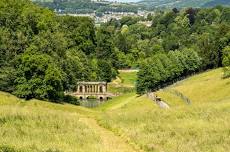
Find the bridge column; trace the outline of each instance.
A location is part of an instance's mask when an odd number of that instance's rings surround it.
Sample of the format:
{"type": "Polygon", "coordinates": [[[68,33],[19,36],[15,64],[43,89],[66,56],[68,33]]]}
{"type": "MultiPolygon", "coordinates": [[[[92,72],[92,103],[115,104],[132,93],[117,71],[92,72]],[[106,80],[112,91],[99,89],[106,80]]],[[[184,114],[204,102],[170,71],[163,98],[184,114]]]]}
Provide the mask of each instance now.
{"type": "Polygon", "coordinates": [[[86,86],[82,85],[82,93],[85,93],[85,87],[86,86]]]}
{"type": "Polygon", "coordinates": [[[78,94],[80,91],[80,86],[78,84],[77,89],[78,94]]]}
{"type": "Polygon", "coordinates": [[[103,86],[103,93],[107,92],[106,91],[106,88],[104,84],[103,86]]]}

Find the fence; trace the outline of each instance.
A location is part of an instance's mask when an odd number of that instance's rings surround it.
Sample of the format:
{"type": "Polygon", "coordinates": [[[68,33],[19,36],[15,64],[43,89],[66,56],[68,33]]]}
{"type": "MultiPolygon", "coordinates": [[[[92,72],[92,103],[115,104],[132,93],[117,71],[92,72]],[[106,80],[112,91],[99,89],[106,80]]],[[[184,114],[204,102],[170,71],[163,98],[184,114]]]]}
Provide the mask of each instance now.
{"type": "Polygon", "coordinates": [[[175,95],[179,97],[187,104],[191,104],[192,102],[188,97],[182,94],[182,93],[177,90],[169,89],[165,89],[162,91],[168,92],[175,95]]]}

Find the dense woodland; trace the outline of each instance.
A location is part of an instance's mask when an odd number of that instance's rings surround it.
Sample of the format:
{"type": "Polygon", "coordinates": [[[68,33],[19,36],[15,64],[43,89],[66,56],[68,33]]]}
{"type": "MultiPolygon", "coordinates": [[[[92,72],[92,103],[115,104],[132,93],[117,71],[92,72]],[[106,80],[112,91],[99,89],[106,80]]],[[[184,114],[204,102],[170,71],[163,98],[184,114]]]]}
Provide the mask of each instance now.
{"type": "Polygon", "coordinates": [[[81,17],[59,16],[47,9],[42,8],[34,4],[28,0],[2,0],[0,3],[0,90],[6,91],[16,95],[19,97],[28,99],[35,98],[53,100],[51,101],[65,100],[64,91],[69,91],[74,90],[78,81],[105,81],[109,82],[117,76],[117,70],[124,68],[136,68],[140,69],[137,82],[137,92],[141,94],[151,90],[155,90],[184,77],[200,71],[224,66],[225,75],[222,77],[226,78],[230,76],[230,8],[219,7],[204,9],[194,9],[190,8],[181,10],[175,9],[167,11],[159,11],[154,16],[148,15],[147,20],[152,21],[152,26],[148,27],[140,23],[141,18],[129,17],[125,17],[120,20],[113,20],[96,28],[92,19],[81,17]]]}
{"type": "MultiPolygon", "coordinates": [[[[202,9],[193,9],[191,8],[178,11],[177,9],[173,9],[172,11],[160,13],[153,17],[153,24],[151,28],[152,34],[147,41],[155,43],[150,45],[157,49],[154,51],[152,50],[153,55],[147,56],[144,62],[140,66],[140,71],[138,75],[138,81],[137,83],[138,93],[143,93],[147,91],[155,90],[180,79],[188,75],[190,75],[196,72],[219,67],[225,66],[225,72],[224,76],[225,78],[229,77],[229,59],[230,52],[229,48],[230,40],[230,8],[218,6],[214,8],[202,9]]],[[[149,55],[151,54],[147,53],[145,54],[149,55]]]]}
{"type": "Polygon", "coordinates": [[[63,99],[64,91],[75,89],[77,82],[85,80],[98,81],[109,81],[116,76],[117,72],[111,59],[114,55],[111,45],[112,41],[107,38],[111,36],[104,30],[96,30],[93,22],[90,18],[63,16],[57,16],[52,11],[37,6],[28,0],[2,0],[0,3],[0,51],[0,90],[11,92],[19,97],[29,99],[33,98],[55,100],[63,99]]]}
{"type": "Polygon", "coordinates": [[[110,28],[114,36],[114,40],[115,50],[118,57],[118,68],[139,68],[137,84],[137,92],[140,94],[150,91],[156,90],[181,79],[192,74],[209,69],[225,66],[224,71],[225,71],[224,78],[229,77],[229,59],[230,52],[229,48],[230,38],[230,28],[229,24],[230,20],[230,8],[219,6],[212,8],[206,8],[198,9],[188,8],[179,10],[175,8],[168,11],[158,11],[154,16],[148,15],[147,20],[152,21],[152,26],[148,27],[139,23],[140,18],[125,17],[118,21],[117,20],[113,20],[105,25],[105,28],[110,28]]]}

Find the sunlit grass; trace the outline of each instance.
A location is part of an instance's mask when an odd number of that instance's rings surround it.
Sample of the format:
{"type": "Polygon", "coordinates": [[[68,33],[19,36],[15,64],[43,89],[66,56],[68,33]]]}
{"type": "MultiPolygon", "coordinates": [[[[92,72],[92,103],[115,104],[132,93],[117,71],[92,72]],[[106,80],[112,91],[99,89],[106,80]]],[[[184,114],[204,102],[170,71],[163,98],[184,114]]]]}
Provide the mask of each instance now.
{"type": "Polygon", "coordinates": [[[119,77],[121,80],[122,84],[131,86],[135,86],[136,81],[137,77],[137,72],[120,72],[119,77]]]}
{"type": "Polygon", "coordinates": [[[176,151],[187,152],[214,152],[212,151],[225,152],[230,150],[230,79],[221,79],[222,73],[222,69],[217,69],[194,76],[170,86],[163,90],[158,91],[157,95],[170,105],[170,109],[164,110],[160,109],[157,105],[145,96],[138,96],[134,93],[129,93],[116,97],[96,108],[92,109],[66,104],[56,104],[48,102],[35,100],[27,101],[19,99],[7,93],[0,92],[0,150],[6,148],[24,152],[31,151],[56,151],[79,152],[94,151],[102,152],[111,150],[114,151],[120,151],[114,145],[123,143],[123,151],[130,152],[130,147],[127,147],[126,142],[147,152],[158,151],[172,152],[176,151]],[[192,104],[188,105],[178,96],[168,91],[170,89],[179,91],[192,100],[192,104]],[[117,138],[114,141],[114,136],[110,133],[100,128],[91,120],[96,119],[101,126],[112,131],[122,139],[126,139],[124,141],[117,138]],[[109,145],[111,144],[115,147],[111,149],[109,145]]]}
{"type": "Polygon", "coordinates": [[[9,94],[0,92],[0,149],[10,149],[16,151],[24,152],[35,151],[68,151],[73,152],[77,151],[81,152],[90,151],[100,151],[104,148],[101,145],[99,135],[91,128],[86,125],[80,121],[81,113],[83,113],[86,115],[90,115],[92,112],[89,110],[71,105],[54,104],[52,103],[41,101],[36,100],[26,101],[19,99],[9,94]]]}
{"type": "Polygon", "coordinates": [[[197,104],[205,102],[218,102],[226,100],[230,101],[230,79],[222,79],[223,73],[222,74],[222,69],[215,69],[217,70],[212,70],[208,72],[205,72],[201,74],[191,77],[190,78],[180,82],[170,88],[176,89],[192,100],[195,104],[197,104]]]}
{"type": "Polygon", "coordinates": [[[188,152],[203,151],[212,151],[225,152],[230,149],[229,141],[230,143],[230,102],[212,103],[207,103],[198,105],[182,106],[172,108],[168,110],[164,110],[160,109],[145,99],[141,101],[137,99],[132,102],[134,104],[128,104],[121,108],[114,111],[107,112],[100,118],[100,124],[115,132],[117,134],[121,136],[127,136],[130,143],[134,143],[140,146],[144,151],[184,151],[188,152]]]}
{"type": "Polygon", "coordinates": [[[135,92],[136,90],[135,88],[137,76],[137,72],[136,71],[132,72],[134,71],[128,72],[120,71],[120,72],[117,78],[110,83],[108,85],[108,91],[112,93],[122,94],[126,93],[135,92]]]}
{"type": "Polygon", "coordinates": [[[177,96],[166,91],[162,90],[156,93],[172,107],[167,110],[159,109],[156,104],[149,100],[144,96],[136,98],[136,95],[131,96],[127,99],[120,99],[126,101],[132,99],[132,101],[119,108],[112,111],[107,111],[100,119],[100,124],[121,136],[127,136],[129,142],[137,145],[146,151],[178,151],[195,152],[199,151],[212,152],[212,151],[225,152],[230,149],[230,97],[230,89],[229,80],[224,80],[221,78],[222,74],[222,69],[217,69],[197,75],[182,81],[166,89],[176,89],[192,100],[192,104],[188,105],[181,99],[177,96]]]}

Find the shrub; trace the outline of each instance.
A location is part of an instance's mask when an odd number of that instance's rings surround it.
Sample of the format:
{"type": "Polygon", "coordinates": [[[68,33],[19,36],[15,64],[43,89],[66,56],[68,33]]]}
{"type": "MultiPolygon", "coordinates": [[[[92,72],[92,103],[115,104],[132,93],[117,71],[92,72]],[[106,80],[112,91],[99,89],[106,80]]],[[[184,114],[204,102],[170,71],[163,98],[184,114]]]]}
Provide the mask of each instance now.
{"type": "Polygon", "coordinates": [[[63,98],[63,100],[64,102],[76,105],[80,105],[80,103],[77,98],[69,95],[65,95],[63,98]]]}

